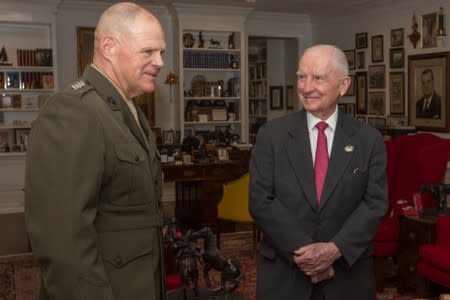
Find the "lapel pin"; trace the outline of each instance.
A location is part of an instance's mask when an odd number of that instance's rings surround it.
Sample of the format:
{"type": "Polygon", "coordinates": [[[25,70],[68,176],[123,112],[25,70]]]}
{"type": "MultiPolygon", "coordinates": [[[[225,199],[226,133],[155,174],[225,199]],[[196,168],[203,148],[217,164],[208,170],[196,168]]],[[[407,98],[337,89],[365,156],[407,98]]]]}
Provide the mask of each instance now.
{"type": "Polygon", "coordinates": [[[350,145],[346,145],[348,146],[345,146],[344,150],[347,152],[353,152],[354,150],[354,146],[350,145]]]}

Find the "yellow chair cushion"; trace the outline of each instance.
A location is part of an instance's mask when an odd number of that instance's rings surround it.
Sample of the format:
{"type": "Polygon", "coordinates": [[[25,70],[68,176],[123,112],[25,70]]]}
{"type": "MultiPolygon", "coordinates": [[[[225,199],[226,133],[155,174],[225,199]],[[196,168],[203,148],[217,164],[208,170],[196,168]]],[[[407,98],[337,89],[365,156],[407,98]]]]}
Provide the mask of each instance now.
{"type": "Polygon", "coordinates": [[[250,215],[248,211],[249,195],[249,174],[247,173],[238,179],[224,184],[223,187],[223,194],[221,200],[218,205],[218,218],[223,219],[229,220],[237,222],[252,222],[253,220],[250,215]]]}

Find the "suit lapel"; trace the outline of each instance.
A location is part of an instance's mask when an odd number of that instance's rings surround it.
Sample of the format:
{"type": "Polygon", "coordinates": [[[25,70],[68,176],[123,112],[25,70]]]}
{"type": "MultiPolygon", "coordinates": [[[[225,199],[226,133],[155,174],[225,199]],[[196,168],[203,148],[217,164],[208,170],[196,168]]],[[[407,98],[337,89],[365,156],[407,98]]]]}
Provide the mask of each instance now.
{"type": "Polygon", "coordinates": [[[321,196],[320,207],[323,207],[330,197],[330,196],[346,170],[347,166],[355,152],[356,145],[352,143],[351,136],[353,135],[353,131],[346,120],[346,117],[341,114],[338,114],[338,119],[331,154],[323,191],[321,196]]]}
{"type": "Polygon", "coordinates": [[[314,209],[317,209],[315,190],[314,172],[312,159],[310,142],[305,110],[298,112],[298,118],[294,118],[294,121],[288,132],[290,138],[289,138],[286,146],[289,160],[290,161],[297,179],[301,187],[305,193],[308,201],[314,209]]]}

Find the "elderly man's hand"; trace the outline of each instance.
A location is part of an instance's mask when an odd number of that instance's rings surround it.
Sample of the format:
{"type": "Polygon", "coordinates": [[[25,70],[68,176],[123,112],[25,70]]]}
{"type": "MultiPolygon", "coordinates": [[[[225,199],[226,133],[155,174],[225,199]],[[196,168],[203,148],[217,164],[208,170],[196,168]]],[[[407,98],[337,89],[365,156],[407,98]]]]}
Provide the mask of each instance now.
{"type": "Polygon", "coordinates": [[[319,282],[325,280],[332,278],[335,274],[335,272],[333,266],[331,266],[324,271],[315,275],[311,276],[311,282],[314,284],[319,282]]]}
{"type": "Polygon", "coordinates": [[[317,275],[324,272],[331,267],[335,260],[339,258],[341,254],[339,250],[334,243],[314,243],[300,248],[294,252],[294,260],[297,265],[306,275],[311,276],[317,275]]]}

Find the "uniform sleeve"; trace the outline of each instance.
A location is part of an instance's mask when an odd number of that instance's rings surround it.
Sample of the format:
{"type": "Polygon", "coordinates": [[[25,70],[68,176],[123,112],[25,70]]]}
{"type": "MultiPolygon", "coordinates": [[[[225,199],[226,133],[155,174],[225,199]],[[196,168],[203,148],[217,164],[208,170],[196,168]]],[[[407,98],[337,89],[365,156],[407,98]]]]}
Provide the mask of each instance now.
{"type": "Polygon", "coordinates": [[[97,245],[97,234],[94,224],[97,211],[96,207],[102,182],[104,146],[101,128],[93,113],[89,112],[80,98],[69,94],[57,94],[50,99],[33,125],[31,133],[30,146],[27,156],[25,182],[25,217],[33,252],[39,263],[43,280],[50,298],[58,300],[75,299],[114,299],[112,292],[97,245]]]}

